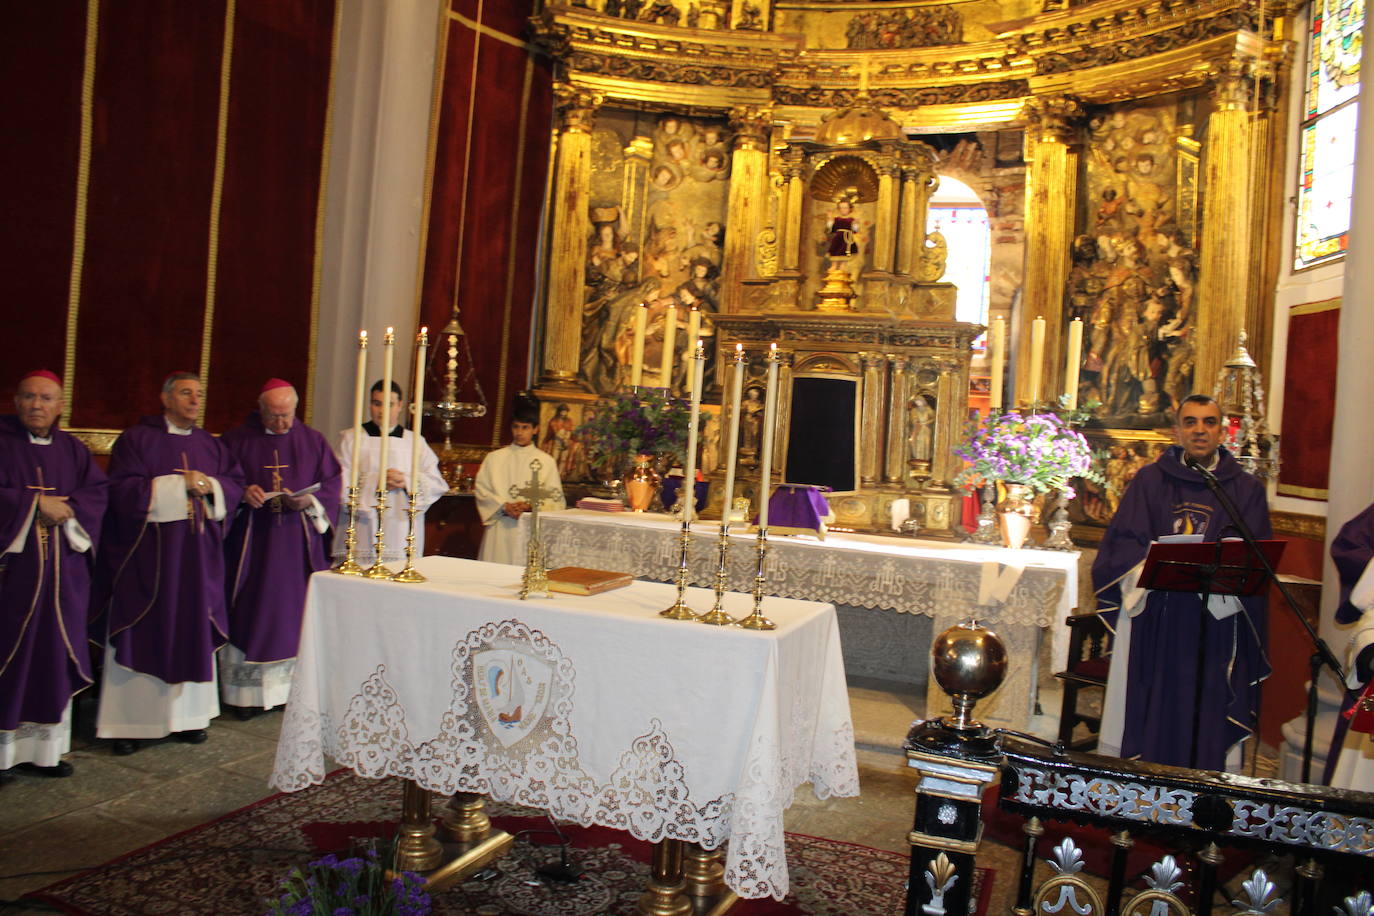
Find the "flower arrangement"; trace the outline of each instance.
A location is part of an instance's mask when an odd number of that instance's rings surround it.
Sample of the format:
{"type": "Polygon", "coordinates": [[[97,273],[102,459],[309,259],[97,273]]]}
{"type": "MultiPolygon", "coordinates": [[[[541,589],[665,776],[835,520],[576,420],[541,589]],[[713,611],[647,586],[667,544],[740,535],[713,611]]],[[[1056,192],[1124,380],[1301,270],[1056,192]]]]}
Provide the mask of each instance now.
{"type": "Polygon", "coordinates": [[[1032,413],[1025,416],[1012,412],[984,419],[972,431],[967,441],[953,451],[971,464],[954,479],[957,486],[978,487],[989,481],[997,481],[1028,486],[1039,492],[1065,491],[1072,496],[1068,481],[1073,478],[1081,478],[1098,483],[1106,482],[1095,466],[1094,455],[1084,436],[1054,413],[1032,413]]]}
{"type": "Polygon", "coordinates": [[[619,392],[597,403],[594,415],[579,427],[576,433],[586,443],[589,456],[593,463],[625,459],[636,454],[669,455],[679,462],[684,461],[690,412],[688,400],[668,396],[656,389],[642,389],[637,392],[619,392]]]}
{"type": "Polygon", "coordinates": [[[332,854],[311,862],[303,868],[297,867],[282,881],[280,897],[273,903],[265,916],[427,916],[431,911],[430,897],[423,889],[423,877],[411,872],[394,873],[390,868],[394,863],[394,844],[388,844],[379,852],[378,841],[371,841],[352,856],[341,860],[332,854]]]}

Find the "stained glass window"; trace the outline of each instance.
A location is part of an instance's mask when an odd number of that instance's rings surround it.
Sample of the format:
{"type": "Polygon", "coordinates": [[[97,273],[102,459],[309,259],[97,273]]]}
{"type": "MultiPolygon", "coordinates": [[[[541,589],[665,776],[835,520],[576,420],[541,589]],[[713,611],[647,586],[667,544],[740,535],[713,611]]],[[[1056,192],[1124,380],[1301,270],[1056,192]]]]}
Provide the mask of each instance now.
{"type": "Polygon", "coordinates": [[[1304,268],[1344,255],[1348,244],[1354,172],[1357,105],[1360,84],[1359,69],[1364,18],[1364,0],[1313,0],[1303,120],[1301,133],[1295,268],[1304,268]]]}

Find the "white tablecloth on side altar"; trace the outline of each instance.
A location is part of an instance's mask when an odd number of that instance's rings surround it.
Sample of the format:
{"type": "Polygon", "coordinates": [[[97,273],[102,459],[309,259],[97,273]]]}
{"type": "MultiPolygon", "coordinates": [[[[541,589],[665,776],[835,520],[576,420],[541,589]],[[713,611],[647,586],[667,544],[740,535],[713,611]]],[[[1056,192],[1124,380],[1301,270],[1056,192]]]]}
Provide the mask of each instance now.
{"type": "MultiPolygon", "coordinates": [[[[930,616],[935,634],[972,616],[992,627],[1007,645],[1010,667],[1001,687],[978,704],[977,717],[993,724],[1026,727],[1034,699],[1040,631],[1050,631],[1054,670],[1063,670],[1067,664],[1069,630],[1062,623],[1077,603],[1079,553],[1004,548],[909,538],[832,532],[823,540],[770,536],[766,588],[772,595],[930,616]]],[[[639,577],[669,581],[677,568],[680,521],[661,515],[568,510],[544,514],[541,523],[550,566],[571,565],[630,572],[639,577]]],[[[714,585],[717,562],[718,521],[693,524],[688,581],[701,586],[714,585]]],[[[728,558],[729,588],[742,591],[752,590],[756,564],[755,537],[736,525],[728,558]]],[[[931,678],[927,696],[929,716],[950,710],[949,699],[931,678]]]]}
{"type": "MultiPolygon", "coordinates": [[[[288,792],[323,781],[326,755],[366,777],[400,776],[440,793],[467,791],[547,810],[560,819],[626,830],[641,840],[682,839],[714,849],[728,840],[725,882],[744,897],[783,897],[789,891],[782,816],[798,785],[810,781],[818,797],[858,795],[853,733],[834,609],[828,605],[772,597],[763,608],[779,627],[766,633],[667,620],[657,615],[676,595],[670,586],[641,582],[597,596],[518,600],[519,567],[431,556],[417,566],[430,581],[413,586],[321,573],[311,579],[296,673],[282,728],[272,784],[288,792]]],[[[748,595],[730,594],[726,609],[740,617],[752,609],[748,595]]],[[[698,610],[710,607],[710,594],[693,588],[688,596],[698,610]]]]}

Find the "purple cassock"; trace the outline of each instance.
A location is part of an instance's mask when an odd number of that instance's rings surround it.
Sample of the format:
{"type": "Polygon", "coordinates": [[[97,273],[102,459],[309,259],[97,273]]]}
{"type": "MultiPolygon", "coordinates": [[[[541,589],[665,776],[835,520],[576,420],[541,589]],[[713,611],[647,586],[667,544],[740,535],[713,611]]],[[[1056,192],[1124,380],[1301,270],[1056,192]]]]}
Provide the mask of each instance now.
{"type": "MultiPolygon", "coordinates": [[[[274,662],[296,657],[309,575],[329,566],[329,534],[320,532],[305,510],[293,510],[276,498],[257,510],[242,502],[226,541],[229,638],[249,662],[274,662]]],[[[224,434],[222,440],[243,470],[245,484],[258,484],[264,491],[297,491],[318,483],[321,488],[313,494],[323,510],[323,520],[336,519],[340,504],[341,468],[328,443],[319,432],[296,420],[287,432],[276,436],[264,430],[259,412],[253,412],[244,424],[224,434]]]]}
{"type": "Polygon", "coordinates": [[[13,731],[23,722],[51,725],[59,722],[71,697],[93,681],[85,640],[94,550],[107,500],[106,475],[94,462],[86,446],[69,434],[54,427],[49,445],[34,444],[16,416],[0,416],[0,551],[13,544],[24,529],[29,528],[22,551],[0,555],[0,731],[13,731]],[[49,528],[41,538],[35,504],[39,493],[67,497],[76,520],[93,541],[91,549],[78,553],[59,528],[49,528]]]}
{"type": "Polygon", "coordinates": [[[187,436],[170,433],[163,416],[146,416],[117,439],[109,462],[110,498],[100,555],[100,594],[107,599],[103,629],[120,665],[169,683],[212,681],[215,650],[225,642],[228,630],[224,590],[224,540],[232,514],[241,497],[244,482],[238,464],[222,442],[196,426],[187,436]],[[181,473],[183,468],[197,469],[218,482],[225,500],[226,520],[217,522],[203,507],[200,497],[187,503],[195,510],[187,519],[158,523],[149,521],[155,477],[181,473]]]}
{"type": "MultiPolygon", "coordinates": [[[[1195,593],[1151,590],[1145,610],[1132,620],[1122,756],[1177,766],[1190,766],[1197,660],[1202,626],[1207,628],[1197,768],[1223,770],[1229,748],[1252,732],[1258,716],[1259,682],[1271,672],[1264,651],[1267,628],[1265,597],[1242,598],[1244,611],[1217,621],[1195,593]]],[[[1181,463],[1182,448],[1173,446],[1139,472],[1127,489],[1103,539],[1092,572],[1099,612],[1112,628],[1121,600],[1120,579],[1143,559],[1151,541],[1164,535],[1203,534],[1207,541],[1236,536],[1228,514],[1198,473],[1181,463]]],[[[1243,470],[1224,448],[1214,474],[1256,538],[1269,539],[1271,530],[1263,484],[1243,470]]]]}
{"type": "Polygon", "coordinates": [[[1351,591],[1364,573],[1371,559],[1374,559],[1374,503],[1344,524],[1332,542],[1330,552],[1339,576],[1340,585],[1339,604],[1336,611],[1336,622],[1343,624],[1355,623],[1363,613],[1350,602],[1351,591]]]}

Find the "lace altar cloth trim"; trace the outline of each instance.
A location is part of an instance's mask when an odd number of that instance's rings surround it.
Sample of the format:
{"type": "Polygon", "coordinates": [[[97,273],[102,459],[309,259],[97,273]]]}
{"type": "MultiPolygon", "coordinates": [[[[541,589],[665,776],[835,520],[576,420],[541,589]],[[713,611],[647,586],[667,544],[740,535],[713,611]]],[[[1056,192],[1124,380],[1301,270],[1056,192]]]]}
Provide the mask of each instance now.
{"type": "MultiPolygon", "coordinates": [[[[1077,599],[1076,567],[1030,566],[1023,569],[1005,600],[980,603],[985,565],[1001,567],[995,552],[986,563],[844,548],[828,541],[823,545],[770,537],[767,564],[767,587],[770,594],[830,603],[892,610],[943,619],[977,617],[1010,624],[1048,627],[1067,617],[1077,599]]],[[[670,582],[677,568],[679,528],[675,525],[587,520],[570,513],[551,513],[542,518],[546,555],[551,566],[577,565],[631,572],[638,577],[670,582]]],[[[689,555],[689,584],[714,588],[717,563],[716,534],[694,529],[689,555]]],[[[750,593],[757,563],[751,540],[733,539],[727,555],[728,589],[750,593]]]]}
{"type": "MultiPolygon", "coordinates": [[[[680,839],[715,848],[728,841],[725,882],[743,897],[785,897],[789,889],[782,817],[798,785],[810,781],[818,798],[859,794],[852,729],[835,638],[816,641],[797,632],[779,655],[784,658],[759,697],[727,696],[706,688],[700,691],[705,728],[693,730],[675,709],[683,734],[670,733],[662,717],[642,712],[645,705],[608,677],[606,658],[587,664],[594,694],[580,697],[582,711],[623,703],[629,726],[644,723],[627,747],[591,749],[578,731],[577,674],[572,655],[540,629],[516,618],[484,623],[460,637],[443,656],[449,693],[395,686],[422,668],[426,684],[441,683],[437,646],[415,648],[416,657],[362,667],[342,664],[354,673],[351,686],[321,680],[317,654],[340,664],[314,636],[338,625],[316,607],[308,611],[298,673],[284,719],[272,784],[291,792],[323,781],[326,755],[366,777],[406,777],[435,792],[472,791],[497,800],[538,807],[575,823],[623,829],[642,840],[680,839]],[[432,735],[417,734],[415,722],[438,722],[432,735]],[[743,762],[726,776],[719,768],[733,758],[743,762]],[[733,791],[700,791],[703,785],[733,786],[733,791]],[[735,707],[722,716],[717,700],[735,707]]],[[[645,685],[637,693],[661,697],[679,694],[666,685],[645,685]]],[[[637,587],[657,594],[664,587],[640,582],[637,587]]],[[[727,690],[752,682],[735,677],[727,690]]],[[[517,603],[522,610],[550,606],[517,603]]]]}

